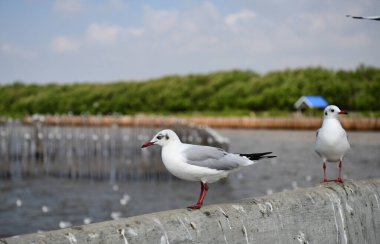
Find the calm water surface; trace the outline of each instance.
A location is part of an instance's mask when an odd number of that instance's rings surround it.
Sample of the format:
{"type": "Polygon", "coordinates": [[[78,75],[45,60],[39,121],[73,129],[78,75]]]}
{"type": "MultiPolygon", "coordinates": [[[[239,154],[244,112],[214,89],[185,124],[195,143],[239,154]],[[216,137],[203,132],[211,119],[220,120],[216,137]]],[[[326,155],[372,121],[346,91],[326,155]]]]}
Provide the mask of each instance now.
{"type": "MultiPolygon", "coordinates": [[[[0,180],[0,237],[8,236],[55,229],[65,225],[81,225],[85,222],[97,222],[120,217],[127,217],[152,212],[185,207],[196,202],[200,188],[199,183],[176,180],[143,182],[138,181],[111,183],[107,181],[75,180],[51,178],[34,178],[14,181],[8,180],[0,180]]],[[[261,152],[272,151],[279,157],[271,160],[263,160],[259,163],[243,171],[232,174],[227,180],[211,184],[204,204],[229,202],[244,198],[317,185],[322,178],[322,163],[314,151],[315,131],[223,130],[217,131],[230,139],[230,151],[240,153],[261,152]]],[[[370,132],[349,132],[351,144],[351,149],[343,163],[344,178],[357,180],[380,177],[380,133],[370,132]]],[[[330,178],[336,177],[338,173],[338,164],[328,164],[327,173],[330,178]]]]}

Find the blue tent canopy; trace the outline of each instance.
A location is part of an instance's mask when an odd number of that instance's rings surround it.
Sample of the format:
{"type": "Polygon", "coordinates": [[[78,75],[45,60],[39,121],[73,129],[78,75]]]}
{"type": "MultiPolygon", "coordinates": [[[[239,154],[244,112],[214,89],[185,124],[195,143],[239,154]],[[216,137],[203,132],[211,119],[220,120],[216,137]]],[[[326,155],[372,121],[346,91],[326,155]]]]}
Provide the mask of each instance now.
{"type": "Polygon", "coordinates": [[[297,100],[297,101],[294,105],[297,110],[307,108],[305,107],[314,108],[318,108],[323,109],[330,104],[321,96],[302,96],[301,98],[297,100]]]}

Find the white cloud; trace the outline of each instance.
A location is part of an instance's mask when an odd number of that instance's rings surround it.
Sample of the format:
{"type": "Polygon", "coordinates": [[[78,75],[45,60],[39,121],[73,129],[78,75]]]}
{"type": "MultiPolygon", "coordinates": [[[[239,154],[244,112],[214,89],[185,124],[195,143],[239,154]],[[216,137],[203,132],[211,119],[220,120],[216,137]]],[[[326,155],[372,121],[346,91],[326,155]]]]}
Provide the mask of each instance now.
{"type": "Polygon", "coordinates": [[[71,53],[75,52],[79,50],[80,45],[79,41],[68,37],[62,36],[58,36],[60,37],[56,37],[52,40],[51,47],[52,51],[58,53],[71,53]]]}
{"type": "Polygon", "coordinates": [[[181,23],[180,24],[181,29],[185,32],[189,31],[200,34],[203,33],[208,33],[219,31],[223,28],[223,18],[215,5],[210,2],[203,2],[202,4],[192,9],[181,12],[180,19],[181,23]]]}
{"type": "Polygon", "coordinates": [[[119,26],[115,25],[102,24],[96,23],[92,23],[88,28],[86,32],[86,35],[89,41],[102,44],[106,44],[108,45],[116,43],[123,31],[123,28],[119,26]]]}
{"type": "Polygon", "coordinates": [[[218,18],[219,16],[219,12],[217,8],[213,3],[207,1],[205,2],[200,6],[201,10],[202,12],[202,10],[206,13],[213,18],[218,18]]]}
{"type": "Polygon", "coordinates": [[[10,43],[3,43],[1,44],[0,45],[0,52],[6,55],[14,56],[19,57],[25,59],[29,59],[34,58],[38,56],[36,52],[27,49],[10,43]]]}
{"type": "Polygon", "coordinates": [[[150,29],[156,32],[165,32],[171,30],[177,26],[178,25],[179,13],[177,10],[161,10],[153,9],[149,6],[144,7],[144,17],[145,25],[150,29]]]}
{"type": "Polygon", "coordinates": [[[145,30],[141,28],[137,28],[131,27],[127,29],[127,31],[130,35],[138,37],[143,35],[145,31],[143,31],[145,30]]]}
{"type": "Polygon", "coordinates": [[[212,52],[212,50],[218,49],[219,44],[220,46],[220,41],[218,37],[205,35],[205,36],[200,35],[195,37],[190,40],[192,41],[184,42],[176,48],[176,52],[179,54],[204,53],[207,52],[212,52]]]}
{"type": "Polygon", "coordinates": [[[7,43],[3,44],[1,44],[0,49],[3,53],[9,53],[13,51],[13,49],[12,45],[11,45],[7,43]]]}
{"type": "Polygon", "coordinates": [[[123,0],[108,0],[108,3],[111,8],[115,10],[122,10],[124,8],[125,2],[124,4],[123,0]]]}
{"type": "Polygon", "coordinates": [[[83,7],[80,0],[56,0],[55,3],[54,7],[57,11],[65,14],[69,14],[78,13],[82,11],[83,7]]]}
{"type": "MultiPolygon", "coordinates": [[[[217,50],[220,46],[220,38],[223,38],[224,20],[217,8],[210,2],[205,1],[192,8],[182,10],[174,9],[156,9],[149,6],[144,6],[144,21],[142,27],[144,38],[141,38],[141,45],[145,45],[149,50],[153,45],[155,49],[166,50],[163,52],[173,55],[190,55],[195,53],[210,52],[217,50]]],[[[136,34],[141,34],[139,30],[136,34]]]]}
{"type": "Polygon", "coordinates": [[[315,17],[311,23],[311,27],[313,31],[315,31],[319,32],[325,30],[326,24],[324,19],[320,17],[315,17]]]}
{"type": "Polygon", "coordinates": [[[240,12],[234,13],[226,16],[225,20],[225,24],[230,27],[234,27],[236,25],[240,22],[249,21],[255,18],[255,13],[250,10],[244,9],[246,10],[241,10],[240,12]]]}
{"type": "MultiPolygon", "coordinates": [[[[82,35],[76,38],[69,37],[65,36],[60,36],[54,37],[51,43],[50,47],[53,52],[58,53],[73,53],[79,51],[81,47],[84,47],[88,44],[93,44],[112,45],[116,43],[125,31],[122,27],[115,25],[102,24],[96,23],[91,23],[87,28],[82,35]]],[[[143,35],[143,30],[133,29],[129,31],[130,34],[139,35],[143,35]]]]}

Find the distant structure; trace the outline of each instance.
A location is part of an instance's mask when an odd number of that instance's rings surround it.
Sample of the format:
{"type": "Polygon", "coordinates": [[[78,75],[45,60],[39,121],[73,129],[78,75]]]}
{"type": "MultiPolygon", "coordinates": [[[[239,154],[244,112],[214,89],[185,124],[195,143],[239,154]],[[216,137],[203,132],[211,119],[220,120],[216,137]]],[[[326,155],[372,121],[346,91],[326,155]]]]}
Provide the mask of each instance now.
{"type": "Polygon", "coordinates": [[[365,17],[360,16],[356,16],[346,15],[346,17],[350,17],[354,19],[364,19],[373,20],[380,21],[380,16],[363,16],[365,17]]]}
{"type": "Polygon", "coordinates": [[[308,108],[315,109],[323,109],[330,104],[321,96],[302,96],[295,102],[294,106],[297,111],[301,112],[306,109],[308,108]]]}

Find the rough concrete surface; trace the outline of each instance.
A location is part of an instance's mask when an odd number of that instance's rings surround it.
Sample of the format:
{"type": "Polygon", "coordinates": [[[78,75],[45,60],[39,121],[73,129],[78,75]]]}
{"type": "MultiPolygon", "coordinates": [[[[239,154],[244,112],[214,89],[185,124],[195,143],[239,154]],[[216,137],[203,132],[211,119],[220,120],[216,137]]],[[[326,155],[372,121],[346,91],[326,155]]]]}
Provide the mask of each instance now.
{"type": "Polygon", "coordinates": [[[321,184],[315,187],[280,193],[262,197],[244,199],[235,203],[219,204],[205,206],[200,210],[192,210],[180,209],[143,215],[129,218],[86,225],[53,231],[0,239],[0,243],[135,243],[141,244],[150,243],[263,243],[380,243],[380,178],[363,181],[347,181],[343,184],[337,183],[331,183],[321,184]]]}

